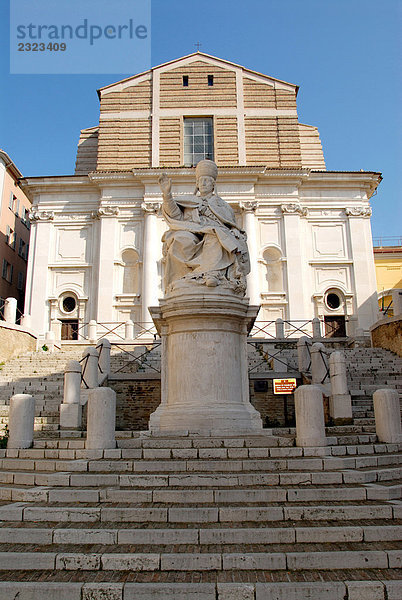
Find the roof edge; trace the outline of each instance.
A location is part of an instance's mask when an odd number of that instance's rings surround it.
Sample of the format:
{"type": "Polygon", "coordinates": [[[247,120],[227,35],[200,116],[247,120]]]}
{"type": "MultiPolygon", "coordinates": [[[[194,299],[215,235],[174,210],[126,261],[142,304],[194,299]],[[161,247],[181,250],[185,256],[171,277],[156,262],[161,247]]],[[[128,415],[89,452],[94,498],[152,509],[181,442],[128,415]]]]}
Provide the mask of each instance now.
{"type": "Polygon", "coordinates": [[[244,72],[260,76],[261,77],[276,81],[283,84],[288,85],[295,88],[296,96],[299,89],[298,85],[273,77],[245,67],[237,63],[199,51],[197,51],[157,65],[147,70],[107,85],[97,89],[97,93],[99,98],[101,97],[101,92],[116,85],[129,81],[159,69],[180,61],[196,56],[205,57],[222,62],[237,68],[241,68],[244,72]]]}
{"type": "Polygon", "coordinates": [[[6,169],[9,169],[12,173],[16,180],[19,180],[22,176],[22,174],[18,168],[10,157],[4,150],[0,149],[0,157],[5,163],[6,169]]]}

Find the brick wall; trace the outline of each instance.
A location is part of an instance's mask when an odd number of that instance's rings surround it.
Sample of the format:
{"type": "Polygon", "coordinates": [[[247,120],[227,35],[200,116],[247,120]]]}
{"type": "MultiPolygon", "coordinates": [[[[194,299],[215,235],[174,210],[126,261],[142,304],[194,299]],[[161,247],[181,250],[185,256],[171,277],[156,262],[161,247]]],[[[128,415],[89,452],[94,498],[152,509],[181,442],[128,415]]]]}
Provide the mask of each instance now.
{"type": "Polygon", "coordinates": [[[208,64],[197,60],[190,65],[186,65],[161,73],[160,82],[160,108],[176,108],[180,106],[188,108],[202,108],[206,110],[210,107],[235,107],[237,102],[236,95],[236,76],[233,71],[208,64]],[[188,87],[183,87],[183,76],[188,76],[189,80],[188,87]],[[208,86],[208,75],[214,76],[213,86],[208,86]]]}
{"type": "Polygon", "coordinates": [[[402,321],[400,317],[394,317],[382,321],[374,326],[371,331],[372,345],[375,347],[380,347],[392,351],[402,357],[402,321]]]}
{"type": "Polygon", "coordinates": [[[250,381],[249,391],[250,389],[250,400],[252,404],[260,414],[263,422],[264,427],[292,425],[294,422],[294,399],[293,394],[283,395],[274,395],[273,390],[273,380],[254,379],[250,381]]]}
{"type": "MultiPolygon", "coordinates": [[[[118,380],[110,379],[108,385],[115,390],[117,397],[116,429],[147,430],[150,415],[160,403],[161,395],[160,379],[134,379],[118,380]]],[[[271,426],[275,421],[278,426],[291,425],[294,420],[294,402],[292,393],[286,396],[273,394],[272,380],[250,380],[250,400],[252,404],[260,413],[265,426],[271,426]],[[258,384],[254,385],[256,381],[266,381],[266,391],[258,391],[258,384]]]]}
{"type": "Polygon", "coordinates": [[[109,381],[109,385],[116,393],[117,398],[116,413],[116,429],[145,430],[148,428],[148,422],[150,414],[155,411],[160,402],[161,396],[161,385],[159,379],[137,379],[117,381],[113,379],[109,381]]]}

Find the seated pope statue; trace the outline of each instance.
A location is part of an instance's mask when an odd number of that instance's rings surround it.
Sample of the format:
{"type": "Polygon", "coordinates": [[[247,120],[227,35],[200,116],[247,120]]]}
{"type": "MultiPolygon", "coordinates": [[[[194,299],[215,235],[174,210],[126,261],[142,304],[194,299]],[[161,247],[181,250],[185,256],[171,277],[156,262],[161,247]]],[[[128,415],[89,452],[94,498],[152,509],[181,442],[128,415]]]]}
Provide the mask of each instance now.
{"type": "Polygon", "coordinates": [[[246,283],[245,277],[250,271],[249,258],[245,232],[237,225],[234,212],[230,205],[215,193],[215,184],[218,173],[217,165],[212,160],[202,160],[196,166],[196,189],[194,195],[187,195],[174,199],[171,192],[171,182],[165,173],[160,176],[159,181],[163,196],[162,212],[169,228],[163,235],[163,252],[165,268],[165,293],[180,287],[186,287],[190,284],[197,284],[212,287],[222,286],[239,295],[245,295],[246,283]]]}

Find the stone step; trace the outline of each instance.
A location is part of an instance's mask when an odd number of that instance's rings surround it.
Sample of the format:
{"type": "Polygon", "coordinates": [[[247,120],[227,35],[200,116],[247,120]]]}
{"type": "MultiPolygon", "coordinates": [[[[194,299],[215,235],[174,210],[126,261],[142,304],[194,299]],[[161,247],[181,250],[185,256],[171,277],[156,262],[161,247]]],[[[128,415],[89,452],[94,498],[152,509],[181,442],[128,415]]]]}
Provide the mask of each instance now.
{"type": "MultiPolygon", "coordinates": [[[[153,488],[207,489],[211,488],[261,488],[265,486],[285,486],[300,485],[305,486],[330,485],[347,485],[373,483],[387,485],[383,482],[393,482],[397,485],[400,478],[400,468],[386,465],[383,469],[341,470],[337,472],[312,472],[298,471],[282,473],[240,473],[232,474],[228,473],[200,474],[146,474],[84,473],[70,472],[40,471],[8,470],[0,474],[0,480],[2,485],[55,487],[56,488],[95,488],[99,486],[110,488],[146,489],[153,488]]],[[[2,492],[8,497],[8,492],[2,492]]]]}
{"type": "Polygon", "coordinates": [[[359,519],[400,519],[402,515],[402,503],[395,500],[388,503],[379,504],[375,502],[355,504],[346,502],[341,504],[328,502],[324,505],[260,506],[228,506],[195,508],[191,507],[158,507],[154,508],[144,507],[101,506],[88,503],[84,506],[56,506],[27,504],[26,501],[0,505],[0,521],[19,521],[89,523],[87,522],[120,523],[228,523],[259,523],[297,521],[359,521],[359,519]]]}
{"type": "Polygon", "coordinates": [[[300,570],[365,569],[379,569],[398,568],[402,563],[402,550],[394,549],[371,550],[367,548],[360,550],[348,550],[346,543],[343,551],[332,550],[322,551],[298,551],[254,552],[246,551],[241,553],[231,552],[130,552],[122,553],[112,552],[41,552],[40,547],[34,552],[0,552],[0,569],[8,571],[19,570],[24,564],[24,570],[101,571],[216,571],[251,570],[276,571],[287,570],[296,571],[300,570]]]}
{"type": "Polygon", "coordinates": [[[162,528],[158,527],[136,528],[127,528],[122,525],[111,528],[95,528],[75,527],[70,524],[64,527],[31,528],[27,522],[21,522],[17,528],[14,523],[3,523],[0,532],[0,543],[4,544],[41,545],[62,544],[79,545],[96,544],[117,546],[126,544],[141,545],[197,545],[264,544],[268,545],[281,544],[300,544],[369,542],[402,541],[402,525],[387,525],[387,521],[378,520],[375,525],[360,524],[351,526],[345,525],[318,526],[313,522],[304,522],[302,527],[263,527],[229,528],[224,525],[200,529],[187,524],[183,527],[162,528]]]}
{"type": "Polygon", "coordinates": [[[227,488],[223,489],[167,489],[162,487],[154,490],[140,488],[122,489],[114,487],[97,489],[81,487],[79,489],[62,486],[53,489],[43,486],[27,487],[32,484],[19,485],[15,482],[12,486],[5,484],[0,484],[0,499],[4,501],[41,502],[48,502],[52,504],[73,502],[77,504],[84,503],[113,503],[120,502],[145,506],[149,504],[172,505],[205,505],[217,506],[229,504],[250,505],[262,505],[281,502],[348,502],[352,501],[401,499],[401,483],[392,484],[386,483],[369,483],[356,487],[344,484],[342,488],[335,486],[328,488],[309,486],[302,488],[277,487],[273,486],[268,489],[248,489],[247,487],[240,489],[227,488]]]}
{"type": "MultiPolygon", "coordinates": [[[[176,582],[176,578],[171,576],[167,582],[165,574],[161,582],[154,582],[158,578],[153,576],[153,582],[116,582],[116,578],[110,581],[92,583],[57,581],[56,577],[61,577],[61,571],[54,572],[52,581],[31,581],[22,583],[6,581],[0,582],[0,595],[5,598],[21,598],[21,600],[53,600],[58,597],[62,600],[104,600],[258,600],[362,600],[400,600],[402,582],[388,578],[387,570],[381,570],[375,581],[361,580],[343,581],[339,574],[339,580],[325,580],[326,571],[322,573],[321,581],[310,581],[309,573],[306,573],[306,580],[300,581],[300,573],[296,571],[292,582],[292,574],[282,574],[287,580],[264,583],[248,583],[253,580],[247,571],[243,572],[246,583],[221,582],[191,583],[176,582]]],[[[363,572],[359,577],[365,577],[363,572]]]]}
{"type": "Polygon", "coordinates": [[[202,459],[191,459],[187,460],[175,459],[158,460],[160,459],[91,460],[79,459],[72,460],[66,459],[38,459],[4,458],[0,460],[0,468],[4,470],[74,472],[89,473],[97,473],[172,474],[177,477],[180,473],[190,477],[194,474],[224,474],[230,473],[232,477],[240,473],[271,473],[291,471],[309,472],[332,471],[341,471],[347,469],[374,468],[402,464],[402,454],[386,454],[367,456],[329,456],[322,458],[315,457],[277,458],[266,459],[262,458],[238,460],[202,459]]]}
{"type": "MultiPolygon", "coordinates": [[[[71,459],[89,460],[106,459],[110,460],[135,459],[156,460],[179,459],[183,460],[206,459],[263,459],[270,458],[275,459],[321,457],[325,458],[336,457],[344,457],[379,456],[393,454],[399,452],[400,446],[396,444],[367,443],[361,445],[357,440],[353,443],[318,448],[302,447],[227,447],[223,448],[187,447],[169,447],[169,441],[164,442],[162,447],[149,447],[144,439],[144,444],[140,443],[135,447],[100,450],[85,449],[85,439],[78,440],[69,440],[67,448],[60,447],[50,448],[37,447],[25,449],[6,449],[0,450],[0,459],[12,458],[29,459],[45,459],[62,460],[71,459]]],[[[55,445],[51,439],[50,446],[55,445]]]]}

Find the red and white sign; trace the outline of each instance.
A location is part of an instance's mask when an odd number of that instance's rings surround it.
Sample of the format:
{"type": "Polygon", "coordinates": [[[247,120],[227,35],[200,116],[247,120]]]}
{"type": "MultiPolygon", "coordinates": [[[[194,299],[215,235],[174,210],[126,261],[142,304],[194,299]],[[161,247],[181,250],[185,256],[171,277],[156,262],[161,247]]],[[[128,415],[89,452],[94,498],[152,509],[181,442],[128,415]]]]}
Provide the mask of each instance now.
{"type": "Polygon", "coordinates": [[[274,394],[289,394],[293,393],[296,386],[296,378],[290,378],[288,379],[273,379],[273,388],[274,394]]]}

